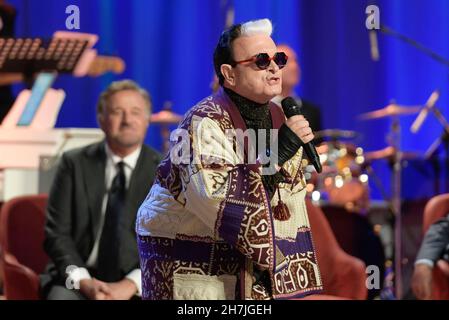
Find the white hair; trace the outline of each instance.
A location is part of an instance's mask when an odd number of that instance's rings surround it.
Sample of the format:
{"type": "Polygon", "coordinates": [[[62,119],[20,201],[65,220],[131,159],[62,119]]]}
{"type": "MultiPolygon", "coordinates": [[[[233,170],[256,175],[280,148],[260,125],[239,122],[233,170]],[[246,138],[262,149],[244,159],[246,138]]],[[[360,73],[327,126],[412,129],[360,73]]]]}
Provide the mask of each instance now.
{"type": "Polygon", "coordinates": [[[270,36],[271,36],[273,29],[272,22],[268,19],[259,19],[261,20],[256,20],[247,22],[242,24],[241,27],[241,36],[251,36],[259,34],[264,34],[270,36]]]}

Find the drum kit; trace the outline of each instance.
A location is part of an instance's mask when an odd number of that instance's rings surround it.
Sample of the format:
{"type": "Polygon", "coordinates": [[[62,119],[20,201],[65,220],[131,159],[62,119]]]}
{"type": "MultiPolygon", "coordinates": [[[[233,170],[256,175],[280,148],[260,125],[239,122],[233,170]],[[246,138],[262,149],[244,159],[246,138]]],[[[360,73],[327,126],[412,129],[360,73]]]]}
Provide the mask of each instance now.
{"type": "Polygon", "coordinates": [[[305,166],[306,177],[310,178],[308,182],[308,193],[312,199],[326,205],[344,207],[348,212],[366,213],[369,207],[370,198],[368,184],[368,178],[376,177],[371,166],[372,161],[384,160],[388,161],[391,167],[391,180],[392,192],[391,197],[385,194],[379,181],[375,180],[394,217],[394,231],[395,291],[399,298],[402,293],[402,255],[401,188],[401,174],[403,161],[417,159],[422,156],[417,153],[400,151],[401,131],[399,117],[402,116],[416,114],[422,110],[422,106],[403,106],[392,103],[383,108],[370,112],[364,113],[358,116],[358,120],[365,121],[387,118],[391,119],[390,145],[380,150],[367,152],[353,143],[347,141],[358,137],[357,132],[340,130],[326,130],[315,133],[318,138],[324,138],[328,140],[317,146],[324,171],[319,175],[315,173],[309,165],[305,166]]]}
{"type": "Polygon", "coordinates": [[[369,194],[368,181],[372,171],[370,166],[373,161],[386,160],[393,164],[397,161],[417,159],[421,155],[413,152],[401,152],[399,148],[399,131],[398,116],[416,114],[421,110],[421,106],[403,106],[395,104],[390,104],[381,109],[359,115],[358,119],[363,121],[387,118],[393,118],[392,133],[395,137],[392,144],[380,150],[365,152],[363,148],[352,142],[360,136],[357,132],[345,130],[331,129],[315,132],[315,138],[325,141],[316,147],[319,154],[323,169],[322,173],[318,175],[308,163],[304,161],[307,182],[308,195],[315,201],[343,207],[349,211],[362,213],[369,208],[369,194]]]}

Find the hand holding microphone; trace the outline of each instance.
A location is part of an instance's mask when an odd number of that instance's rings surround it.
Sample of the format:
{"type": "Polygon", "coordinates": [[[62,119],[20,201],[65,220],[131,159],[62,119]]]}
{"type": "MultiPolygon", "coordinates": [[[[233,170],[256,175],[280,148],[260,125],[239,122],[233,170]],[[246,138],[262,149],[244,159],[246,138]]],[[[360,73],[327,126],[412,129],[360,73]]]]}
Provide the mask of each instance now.
{"type": "Polygon", "coordinates": [[[294,156],[300,147],[302,146],[306,154],[318,173],[322,172],[322,169],[318,154],[314,146],[311,141],[312,141],[314,137],[308,122],[301,114],[301,108],[293,98],[289,97],[283,99],[281,103],[285,114],[287,118],[287,122],[281,126],[278,136],[279,145],[278,148],[278,153],[279,165],[281,165],[294,156]]]}
{"type": "Polygon", "coordinates": [[[314,138],[314,136],[312,130],[309,125],[309,122],[305,119],[303,115],[295,115],[287,119],[286,124],[301,140],[303,144],[305,144],[311,142],[314,138]]]}

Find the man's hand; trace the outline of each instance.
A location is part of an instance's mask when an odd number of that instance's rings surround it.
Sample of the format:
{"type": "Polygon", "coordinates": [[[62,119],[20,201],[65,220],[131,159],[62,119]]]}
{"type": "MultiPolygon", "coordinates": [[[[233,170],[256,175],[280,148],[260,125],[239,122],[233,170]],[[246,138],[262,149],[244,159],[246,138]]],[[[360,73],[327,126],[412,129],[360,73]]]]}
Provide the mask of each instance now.
{"type": "Polygon", "coordinates": [[[126,278],[122,280],[117,282],[112,283],[108,283],[108,286],[110,290],[108,297],[108,299],[117,300],[128,300],[134,296],[137,292],[137,288],[134,282],[126,278]]]}
{"type": "Polygon", "coordinates": [[[423,300],[427,300],[431,299],[432,289],[432,275],[433,269],[429,266],[425,264],[416,264],[412,278],[412,289],[417,299],[423,300]]]}
{"type": "Polygon", "coordinates": [[[80,281],[80,291],[87,299],[92,300],[103,300],[110,299],[111,291],[108,284],[92,277],[91,279],[84,279],[80,281]]]}
{"type": "Polygon", "coordinates": [[[314,139],[314,136],[307,120],[301,115],[296,115],[287,119],[286,124],[301,140],[304,144],[308,143],[314,139]]]}

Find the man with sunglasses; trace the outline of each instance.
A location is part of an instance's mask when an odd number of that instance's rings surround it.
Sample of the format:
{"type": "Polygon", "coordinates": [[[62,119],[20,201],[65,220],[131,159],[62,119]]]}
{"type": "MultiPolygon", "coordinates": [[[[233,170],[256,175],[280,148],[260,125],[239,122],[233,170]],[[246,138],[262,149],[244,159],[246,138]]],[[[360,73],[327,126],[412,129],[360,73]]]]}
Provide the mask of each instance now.
{"type": "Polygon", "coordinates": [[[222,33],[214,53],[214,64],[221,88],[213,95],[204,99],[188,111],[172,139],[173,143],[169,153],[159,166],[154,184],[139,210],[136,225],[142,272],[142,294],[144,299],[283,299],[296,298],[320,291],[322,286],[304,200],[306,189],[301,167],[302,145],[313,140],[312,131],[303,116],[297,115],[286,120],[282,110],[269,101],[281,92],[282,76],[281,69],[286,65],[288,58],[284,52],[278,52],[271,36],[272,26],[268,18],[236,25],[222,33]],[[276,170],[267,174],[263,156],[270,156],[276,170]],[[238,133],[251,131],[257,133],[240,142],[238,133]],[[250,160],[251,149],[256,149],[258,157],[254,162],[250,160]],[[271,142],[269,132],[274,128],[278,134],[271,142]]]}

